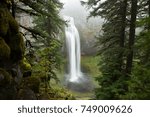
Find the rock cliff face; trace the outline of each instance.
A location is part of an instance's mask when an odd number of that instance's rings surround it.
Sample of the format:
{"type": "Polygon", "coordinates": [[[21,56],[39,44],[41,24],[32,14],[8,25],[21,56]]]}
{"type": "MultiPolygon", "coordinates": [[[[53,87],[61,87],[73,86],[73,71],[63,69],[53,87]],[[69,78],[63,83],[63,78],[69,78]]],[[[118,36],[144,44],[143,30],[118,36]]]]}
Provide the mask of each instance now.
{"type": "Polygon", "coordinates": [[[20,89],[21,83],[23,79],[23,68],[21,64],[24,64],[24,55],[25,49],[23,37],[20,32],[19,30],[19,26],[17,22],[12,16],[7,7],[8,0],[1,0],[0,3],[0,99],[18,99],[21,97],[17,97],[18,93],[20,89]]]}
{"type": "MultiPolygon", "coordinates": [[[[29,27],[33,27],[33,16],[32,18],[29,14],[22,12],[17,14],[16,15],[16,19],[18,23],[22,26],[29,28],[29,27]]],[[[32,40],[30,33],[26,30],[20,27],[20,31],[23,33],[26,38],[26,39],[31,40],[32,40]]],[[[17,5],[20,6],[20,7],[25,9],[29,7],[25,7],[22,3],[18,2],[17,5]]]]}

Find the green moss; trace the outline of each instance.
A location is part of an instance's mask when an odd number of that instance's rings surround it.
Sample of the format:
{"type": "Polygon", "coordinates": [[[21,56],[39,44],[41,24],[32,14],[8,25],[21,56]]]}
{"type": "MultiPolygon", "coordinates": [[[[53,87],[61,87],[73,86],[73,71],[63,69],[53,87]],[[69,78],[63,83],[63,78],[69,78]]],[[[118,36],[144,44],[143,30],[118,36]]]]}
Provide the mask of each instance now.
{"type": "Polygon", "coordinates": [[[24,41],[22,35],[19,33],[15,34],[12,34],[11,38],[8,45],[10,46],[11,50],[11,57],[13,61],[17,61],[22,59],[24,55],[25,50],[24,41]]]}
{"type": "Polygon", "coordinates": [[[5,9],[6,8],[2,8],[0,5],[0,36],[5,36],[7,33],[9,26],[7,13],[5,9]]]}
{"type": "Polygon", "coordinates": [[[4,59],[8,59],[10,55],[10,48],[9,47],[1,37],[0,38],[0,58],[4,59]]]}
{"type": "MultiPolygon", "coordinates": [[[[19,26],[17,22],[12,16],[12,15],[7,8],[11,1],[12,0],[1,0],[0,3],[0,66],[2,67],[6,66],[4,67],[9,70],[12,74],[11,75],[7,72],[4,69],[0,68],[0,99],[15,99],[18,89],[19,87],[20,89],[20,78],[19,80],[17,76],[21,76],[16,74],[16,73],[20,72],[15,70],[19,69],[19,68],[12,70],[11,69],[11,65],[12,67],[14,63],[17,63],[17,65],[15,64],[17,67],[19,61],[23,59],[25,50],[24,41],[22,36],[19,32],[19,26]],[[12,76],[16,76],[15,79],[13,78],[12,77],[12,76]]],[[[29,87],[30,90],[38,91],[39,82],[36,81],[36,80],[29,78],[28,77],[25,81],[27,88],[29,87]]],[[[30,69],[31,66],[27,63],[26,62],[22,64],[24,64],[24,68],[25,70],[30,69]]]]}
{"type": "MultiPolygon", "coordinates": [[[[49,92],[49,94],[52,94],[54,98],[54,99],[61,100],[74,100],[75,98],[69,91],[63,88],[59,87],[56,87],[52,88],[49,92]]],[[[50,96],[51,98],[52,100],[52,96],[50,96]]]]}
{"type": "Polygon", "coordinates": [[[29,63],[26,58],[22,58],[24,59],[20,61],[20,66],[23,71],[26,71],[31,70],[31,65],[29,63]]]}
{"type": "Polygon", "coordinates": [[[9,73],[4,70],[5,69],[0,68],[0,86],[5,86],[11,84],[12,78],[9,74],[9,73]]]}
{"type": "Polygon", "coordinates": [[[17,22],[12,16],[10,13],[11,12],[7,12],[8,17],[9,25],[10,30],[14,32],[13,33],[17,34],[19,31],[19,26],[17,22]]]}
{"type": "MultiPolygon", "coordinates": [[[[0,42],[3,43],[4,43],[4,41],[7,43],[10,48],[11,52],[11,58],[13,62],[16,62],[22,59],[24,55],[25,50],[24,41],[22,36],[19,32],[19,26],[17,22],[12,16],[10,12],[8,11],[7,7],[6,2],[9,2],[9,0],[6,0],[4,1],[0,4],[0,37],[7,37],[3,39],[5,40],[0,42]],[[5,2],[4,4],[3,2],[4,2],[5,2]]],[[[4,51],[8,50],[8,46],[7,49],[4,51]]],[[[2,47],[0,48],[1,50],[2,48],[2,47]]],[[[3,52],[1,53],[6,53],[4,52],[3,52]]],[[[6,43],[5,46],[6,48],[6,43]]]]}
{"type": "Polygon", "coordinates": [[[48,92],[45,92],[45,89],[43,88],[40,89],[40,93],[41,93],[39,98],[42,99],[57,100],[75,100],[75,98],[67,89],[63,88],[60,86],[59,87],[57,83],[56,85],[51,87],[52,88],[49,88],[48,92]]]}

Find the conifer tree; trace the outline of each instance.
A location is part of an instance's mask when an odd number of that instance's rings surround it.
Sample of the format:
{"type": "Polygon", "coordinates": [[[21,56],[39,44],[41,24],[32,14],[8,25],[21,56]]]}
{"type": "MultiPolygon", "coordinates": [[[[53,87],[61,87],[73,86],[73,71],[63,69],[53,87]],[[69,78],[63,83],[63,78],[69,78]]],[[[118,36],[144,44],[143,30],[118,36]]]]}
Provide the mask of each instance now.
{"type": "MultiPolygon", "coordinates": [[[[27,55],[34,56],[33,53],[33,49],[34,51],[34,52],[40,59],[40,60],[37,67],[39,67],[39,69],[34,68],[33,72],[42,74],[45,76],[41,76],[44,78],[46,86],[44,87],[48,87],[49,83],[48,85],[49,80],[53,78],[54,79],[57,81],[58,79],[55,72],[59,67],[60,63],[60,54],[61,42],[58,40],[60,32],[62,31],[62,27],[64,23],[64,21],[60,18],[59,13],[60,9],[62,8],[63,4],[58,1],[60,0],[18,0],[20,1],[15,0],[11,0],[10,8],[14,17],[16,16],[16,13],[25,13],[30,16],[33,20],[34,27],[27,27],[20,25],[20,26],[29,32],[32,35],[29,40],[28,38],[26,41],[26,46],[29,46],[29,54],[27,51],[27,55]]],[[[28,58],[31,64],[32,66],[34,62],[30,60],[32,58],[28,58]]]]}
{"type": "Polygon", "coordinates": [[[90,16],[100,16],[105,19],[102,30],[103,34],[98,37],[99,45],[100,51],[99,49],[99,54],[102,59],[99,65],[101,70],[102,74],[101,76],[97,78],[100,86],[96,91],[97,100],[98,99],[150,99],[149,91],[150,93],[150,83],[149,74],[150,76],[149,65],[150,56],[149,52],[150,46],[149,42],[150,36],[149,29],[150,31],[150,0],[144,0],[146,1],[140,0],[107,0],[101,3],[101,0],[91,1],[93,0],[88,0],[88,2],[81,2],[91,8],[91,12],[90,16]],[[140,34],[136,33],[136,24],[140,29],[140,34]]]}
{"type": "MultiPolygon", "coordinates": [[[[44,75],[43,77],[45,81],[46,86],[44,87],[48,87],[49,84],[47,84],[50,79],[55,79],[57,82],[58,80],[56,73],[55,72],[57,68],[58,70],[60,63],[60,54],[61,42],[58,40],[60,32],[62,31],[64,22],[60,17],[59,14],[60,9],[62,8],[63,4],[61,3],[57,0],[38,0],[34,1],[28,0],[23,0],[22,2],[26,5],[28,5],[31,9],[32,13],[37,14],[39,15],[34,16],[34,20],[33,23],[35,24],[34,27],[26,29],[29,30],[36,39],[35,40],[32,44],[36,50],[37,56],[39,53],[40,61],[39,63],[38,63],[41,69],[35,70],[36,73],[39,73],[44,75]],[[38,35],[34,35],[36,34],[36,31],[38,35]],[[41,70],[42,68],[42,72],[41,70]]],[[[22,27],[25,28],[27,27],[22,27]]]]}
{"type": "Polygon", "coordinates": [[[150,77],[150,64],[149,59],[150,61],[150,56],[149,52],[150,46],[149,41],[150,43],[150,32],[149,28],[150,20],[150,0],[144,0],[146,1],[140,0],[139,2],[137,18],[137,25],[139,29],[140,27],[140,32],[137,36],[135,42],[135,49],[134,56],[135,60],[133,62],[134,67],[133,68],[131,76],[131,78],[128,82],[129,91],[128,91],[126,95],[126,99],[150,99],[150,80],[149,75],[150,77]]]}
{"type": "Polygon", "coordinates": [[[124,79],[125,73],[125,65],[124,61],[125,57],[125,43],[126,39],[125,32],[127,26],[126,25],[127,3],[128,5],[127,0],[120,0],[122,1],[116,0],[107,0],[103,2],[99,1],[100,0],[94,1],[90,0],[86,3],[84,2],[82,3],[88,5],[89,9],[91,6],[93,9],[90,14],[90,16],[101,16],[105,21],[102,27],[103,34],[98,37],[100,51],[99,49],[99,55],[101,56],[100,69],[102,73],[102,76],[98,77],[97,79],[101,88],[100,88],[96,90],[96,94],[98,99],[119,99],[121,94],[122,96],[125,92],[125,83],[124,79]]]}

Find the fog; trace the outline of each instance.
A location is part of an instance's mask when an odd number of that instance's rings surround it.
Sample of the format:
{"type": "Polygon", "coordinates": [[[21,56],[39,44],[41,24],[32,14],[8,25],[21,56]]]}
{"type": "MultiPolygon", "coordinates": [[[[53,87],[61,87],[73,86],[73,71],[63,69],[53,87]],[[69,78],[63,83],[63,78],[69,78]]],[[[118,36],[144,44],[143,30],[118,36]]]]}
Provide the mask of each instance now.
{"type": "Polygon", "coordinates": [[[89,13],[85,11],[87,10],[82,6],[81,5],[79,0],[60,0],[64,3],[64,7],[62,11],[62,14],[65,15],[73,17],[75,20],[75,21],[78,20],[82,20],[83,21],[84,20],[85,22],[86,17],[88,14],[89,13]]]}
{"type": "Polygon", "coordinates": [[[82,25],[84,25],[82,26],[89,24],[90,22],[90,26],[92,25],[94,26],[101,25],[103,21],[100,17],[94,18],[90,18],[88,21],[87,18],[89,15],[89,10],[85,8],[87,7],[83,6],[82,6],[80,2],[82,0],[60,0],[63,4],[64,2],[64,6],[61,12],[62,15],[65,15],[73,17],[75,21],[75,23],[77,26],[82,25]]]}
{"type": "Polygon", "coordinates": [[[96,41],[95,37],[99,32],[101,28],[103,21],[100,17],[92,18],[91,17],[88,21],[87,18],[89,15],[89,10],[85,8],[87,7],[81,5],[80,0],[60,0],[60,2],[64,3],[63,9],[61,11],[61,15],[64,16],[70,16],[74,18],[75,24],[80,34],[81,41],[81,45],[82,53],[91,54],[97,51],[93,48],[94,46],[96,41]]]}

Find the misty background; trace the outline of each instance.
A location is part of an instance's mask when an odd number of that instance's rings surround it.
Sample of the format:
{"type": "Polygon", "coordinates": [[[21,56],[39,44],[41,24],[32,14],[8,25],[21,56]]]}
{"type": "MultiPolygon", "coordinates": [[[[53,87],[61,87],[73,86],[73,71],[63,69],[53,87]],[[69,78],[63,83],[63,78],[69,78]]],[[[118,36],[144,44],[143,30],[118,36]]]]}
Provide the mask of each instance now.
{"type": "Polygon", "coordinates": [[[89,10],[84,6],[82,6],[80,2],[82,0],[60,0],[64,5],[62,10],[61,11],[61,15],[64,16],[64,15],[66,16],[70,16],[74,18],[75,24],[79,32],[81,40],[81,47],[82,55],[88,55],[95,54],[96,50],[96,48],[94,47],[96,40],[95,36],[98,34],[101,28],[103,21],[104,20],[99,17],[93,18],[93,17],[87,20],[87,18],[89,15],[89,10]]]}

